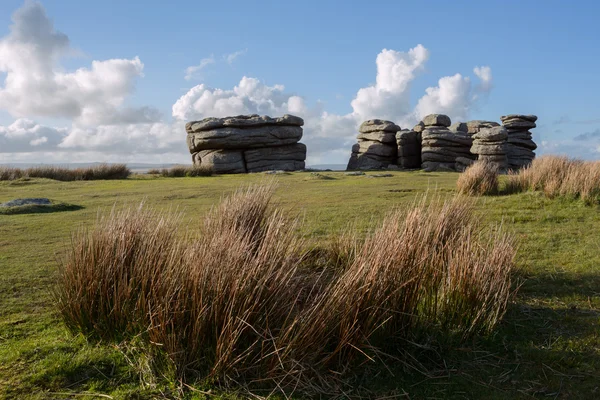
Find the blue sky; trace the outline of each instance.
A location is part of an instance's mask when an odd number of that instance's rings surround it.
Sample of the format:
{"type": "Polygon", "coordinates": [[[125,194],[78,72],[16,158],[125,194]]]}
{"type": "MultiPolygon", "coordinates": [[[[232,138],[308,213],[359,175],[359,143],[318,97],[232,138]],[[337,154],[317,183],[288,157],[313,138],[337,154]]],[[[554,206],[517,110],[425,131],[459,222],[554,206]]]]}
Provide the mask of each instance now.
{"type": "MultiPolygon", "coordinates": [[[[194,102],[204,93],[215,95],[215,90],[232,91],[244,77],[252,78],[252,92],[243,95],[229,94],[223,96],[247,104],[245,111],[266,110],[273,114],[296,109],[306,119],[305,140],[309,149],[309,163],[346,163],[360,118],[390,117],[400,124],[411,124],[424,110],[446,112],[461,119],[497,119],[505,113],[538,114],[538,127],[534,131],[541,153],[562,153],[585,158],[598,158],[600,143],[600,112],[598,66],[600,62],[600,3],[593,1],[485,1],[421,1],[355,2],[309,1],[297,3],[275,1],[255,3],[238,1],[224,2],[181,1],[174,2],[45,0],[40,3],[4,0],[0,4],[0,36],[6,46],[1,58],[23,53],[23,45],[41,52],[40,63],[55,62],[43,73],[61,82],[60,74],[73,74],[79,67],[91,71],[93,61],[130,60],[118,71],[99,72],[87,80],[103,88],[73,93],[85,117],[69,111],[60,103],[48,110],[38,104],[26,104],[32,96],[47,96],[50,103],[60,96],[61,85],[48,86],[40,82],[44,89],[8,87],[4,79],[11,75],[31,81],[35,71],[24,73],[26,62],[0,66],[0,162],[23,161],[35,157],[58,161],[187,161],[182,120],[239,110],[194,102]],[[68,37],[68,47],[48,56],[45,44],[31,46],[31,42],[47,36],[30,32],[41,9],[53,28],[68,37]],[[392,72],[403,66],[405,54],[421,44],[427,53],[426,61],[418,61],[402,88],[389,81],[384,85],[377,84],[388,66],[392,72]],[[417,106],[428,88],[440,88],[440,78],[456,76],[453,86],[440,89],[439,99],[426,99],[427,105],[417,106]],[[360,88],[371,88],[373,92],[390,91],[387,95],[372,94],[363,98],[370,105],[352,106],[360,88]],[[14,33],[14,12],[23,12],[19,26],[32,37],[20,43],[14,33]],[[472,69],[486,66],[492,74],[484,83],[472,69]],[[457,96],[455,103],[435,109],[444,96],[457,96]],[[388,61],[375,62],[384,49],[393,50],[388,61]],[[173,106],[187,93],[189,102],[174,111],[173,106]],[[302,105],[290,109],[290,96],[301,98],[302,105]],[[185,79],[187,67],[201,66],[189,79],[185,79]],[[189,91],[198,85],[205,85],[194,97],[189,91]],[[110,114],[123,114],[117,122],[110,114]],[[103,81],[114,85],[105,90],[103,81]],[[150,131],[151,140],[142,139],[150,131]],[[252,103],[259,92],[259,103],[252,103]],[[226,58],[238,54],[230,63],[226,58]]],[[[72,85],[82,85],[73,75],[72,85]]]]}

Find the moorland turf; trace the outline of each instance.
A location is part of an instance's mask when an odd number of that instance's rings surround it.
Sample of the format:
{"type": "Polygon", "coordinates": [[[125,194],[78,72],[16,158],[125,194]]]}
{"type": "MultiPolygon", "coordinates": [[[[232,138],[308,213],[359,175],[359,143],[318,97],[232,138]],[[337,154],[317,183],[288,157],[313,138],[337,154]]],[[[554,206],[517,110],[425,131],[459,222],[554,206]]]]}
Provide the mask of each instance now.
{"type": "MultiPolygon", "coordinates": [[[[522,287],[501,324],[492,335],[457,346],[435,342],[428,347],[411,350],[428,374],[424,375],[400,362],[389,362],[386,369],[368,368],[350,384],[349,396],[382,397],[407,394],[412,398],[541,398],[594,399],[600,396],[600,209],[577,200],[548,199],[542,193],[529,193],[484,197],[477,199],[477,209],[489,223],[500,222],[517,236],[519,246],[517,260],[522,287]]],[[[243,184],[261,182],[265,175],[250,175],[176,178],[136,175],[124,180],[63,182],[44,179],[28,179],[0,182],[0,203],[16,198],[45,197],[64,204],[72,205],[72,209],[52,212],[0,215],[0,398],[69,398],[74,395],[102,394],[117,398],[181,397],[178,382],[150,381],[127,362],[134,359],[135,347],[131,346],[124,352],[111,345],[88,344],[83,337],[70,335],[57,315],[50,292],[58,263],[75,227],[94,224],[99,210],[144,202],[154,208],[184,212],[184,224],[197,224],[211,206],[243,184]]],[[[365,232],[393,208],[410,205],[418,196],[428,191],[441,196],[454,196],[458,173],[393,172],[391,177],[348,176],[340,172],[306,172],[275,176],[280,185],[275,197],[277,206],[298,214],[305,222],[298,233],[317,246],[350,226],[365,232]]],[[[200,385],[193,389],[188,388],[183,396],[205,398],[198,390],[219,393],[216,389],[200,385]]],[[[236,397],[231,393],[220,393],[221,397],[236,397]]]]}

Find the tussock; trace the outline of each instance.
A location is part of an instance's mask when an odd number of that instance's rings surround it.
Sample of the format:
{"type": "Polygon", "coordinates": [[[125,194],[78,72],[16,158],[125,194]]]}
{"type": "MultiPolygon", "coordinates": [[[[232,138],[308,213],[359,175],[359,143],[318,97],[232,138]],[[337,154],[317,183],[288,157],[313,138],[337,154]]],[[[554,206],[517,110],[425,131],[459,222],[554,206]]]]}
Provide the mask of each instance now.
{"type": "Polygon", "coordinates": [[[472,196],[492,195],[498,193],[498,186],[499,182],[498,177],[498,168],[494,164],[482,161],[478,161],[466,169],[459,177],[457,181],[457,188],[459,193],[472,196]]]}
{"type": "Polygon", "coordinates": [[[126,179],[131,173],[130,169],[124,164],[101,164],[95,166],[71,169],[57,166],[41,166],[24,169],[5,167],[0,167],[0,180],[14,180],[22,178],[44,178],[63,181],[98,180],[121,179],[126,179]]]}
{"type": "Polygon", "coordinates": [[[227,386],[268,386],[284,392],[296,389],[322,393],[338,374],[364,362],[379,362],[383,350],[402,340],[418,341],[422,331],[466,339],[474,335],[490,332],[502,317],[512,293],[511,278],[515,251],[511,237],[497,230],[483,229],[468,199],[458,198],[448,201],[421,199],[412,208],[391,212],[374,231],[365,238],[349,232],[323,253],[318,269],[306,250],[309,246],[295,233],[300,223],[270,205],[275,186],[271,183],[239,190],[210,211],[198,228],[179,233],[180,218],[139,208],[113,212],[99,219],[93,230],[74,233],[71,248],[61,266],[55,294],[62,319],[73,332],[82,332],[90,337],[120,343],[127,340],[146,343],[145,357],[157,375],[170,371],[185,382],[210,381],[227,386]]]}
{"type": "Polygon", "coordinates": [[[510,174],[507,181],[505,191],[509,193],[521,192],[529,190],[534,191],[542,191],[548,198],[564,197],[583,200],[587,204],[598,204],[600,200],[600,161],[585,161],[557,156],[543,156],[533,160],[532,164],[516,173],[510,174]]]}

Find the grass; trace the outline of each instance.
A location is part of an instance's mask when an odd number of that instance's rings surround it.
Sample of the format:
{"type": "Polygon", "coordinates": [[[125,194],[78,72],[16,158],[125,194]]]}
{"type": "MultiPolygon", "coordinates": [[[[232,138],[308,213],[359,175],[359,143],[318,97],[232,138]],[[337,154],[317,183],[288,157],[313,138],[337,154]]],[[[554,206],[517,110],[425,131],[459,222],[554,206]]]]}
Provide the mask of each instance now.
{"type": "MultiPolygon", "coordinates": [[[[583,201],[563,198],[548,199],[542,192],[527,192],[506,196],[481,197],[474,207],[487,224],[502,223],[505,230],[514,232],[519,245],[515,262],[522,285],[515,301],[509,304],[506,315],[492,335],[473,339],[459,347],[441,343],[435,337],[425,344],[403,343],[404,347],[417,357],[423,368],[397,360],[386,360],[385,366],[367,364],[346,389],[347,397],[367,397],[402,396],[405,392],[412,398],[537,398],[592,399],[597,397],[600,365],[600,342],[598,325],[600,321],[600,241],[600,215],[596,206],[587,206],[583,201]]],[[[57,256],[68,248],[72,230],[95,224],[98,208],[108,212],[115,205],[137,204],[142,198],[147,206],[160,211],[181,212],[181,225],[197,226],[221,197],[232,193],[241,184],[261,181],[262,174],[242,176],[221,176],[217,178],[171,179],[136,176],[125,180],[65,182],[42,179],[0,182],[0,202],[22,197],[48,197],[65,203],[82,205],[82,209],[70,212],[0,216],[0,397],[44,399],[98,393],[118,398],[203,398],[201,391],[223,398],[236,398],[237,394],[200,383],[182,395],[176,381],[154,381],[146,374],[143,360],[134,362],[139,347],[91,343],[78,336],[72,337],[55,312],[50,290],[58,269],[57,256]]],[[[348,223],[365,238],[392,208],[410,206],[426,191],[434,191],[441,197],[454,195],[458,173],[392,172],[393,178],[368,179],[331,172],[321,173],[337,179],[309,179],[306,172],[275,177],[280,185],[273,200],[274,205],[284,210],[299,213],[304,223],[295,228],[296,235],[313,247],[316,254],[340,232],[348,232],[348,223]]],[[[353,256],[345,244],[337,253],[341,259],[353,256]]]]}
{"type": "Polygon", "coordinates": [[[479,161],[468,167],[466,169],[459,177],[457,181],[457,188],[458,192],[466,195],[475,196],[490,195],[498,193],[499,182],[498,175],[499,174],[498,169],[494,164],[479,161]]]}
{"type": "Polygon", "coordinates": [[[540,191],[550,198],[563,197],[582,200],[588,204],[600,204],[600,161],[585,161],[556,156],[544,156],[533,160],[532,164],[516,173],[509,174],[504,191],[510,194],[529,190],[534,191],[540,191]]]}
{"type": "Polygon", "coordinates": [[[177,166],[174,166],[170,168],[154,169],[148,170],[147,174],[152,175],[159,175],[163,177],[192,177],[207,176],[211,176],[215,173],[211,168],[204,166],[188,166],[181,165],[177,166]]]}
{"type": "Polygon", "coordinates": [[[43,178],[61,181],[98,180],[121,179],[125,179],[132,173],[125,164],[101,164],[95,166],[73,169],[56,166],[40,166],[23,169],[8,167],[0,167],[0,181],[10,181],[31,178],[43,178]]]}
{"type": "Polygon", "coordinates": [[[72,332],[113,343],[136,341],[149,348],[140,355],[152,364],[155,374],[164,376],[173,369],[175,377],[191,383],[206,379],[233,388],[259,381],[263,387],[267,381],[284,393],[299,388],[322,393],[324,389],[313,382],[315,378],[330,386],[330,370],[347,371],[353,364],[381,358],[381,349],[399,340],[420,341],[422,331],[467,339],[479,333],[490,333],[503,316],[512,293],[511,282],[514,254],[513,239],[503,233],[484,234],[469,202],[459,196],[445,202],[421,200],[407,210],[393,210],[367,238],[353,237],[358,250],[342,265],[328,257],[307,258],[305,243],[294,234],[295,223],[279,210],[268,207],[275,189],[272,182],[239,191],[227,198],[207,216],[197,235],[178,232],[178,218],[159,214],[140,207],[104,215],[91,231],[79,231],[73,236],[71,248],[59,272],[55,295],[62,318],[72,332]]]}

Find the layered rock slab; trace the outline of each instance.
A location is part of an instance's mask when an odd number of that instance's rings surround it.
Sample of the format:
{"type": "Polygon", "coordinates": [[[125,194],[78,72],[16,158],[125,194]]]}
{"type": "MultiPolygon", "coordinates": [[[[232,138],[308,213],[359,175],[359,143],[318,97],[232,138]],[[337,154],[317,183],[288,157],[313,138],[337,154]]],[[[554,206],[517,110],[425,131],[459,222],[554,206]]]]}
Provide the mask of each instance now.
{"type": "Polygon", "coordinates": [[[535,157],[534,151],[537,147],[532,138],[532,133],[528,130],[536,127],[537,116],[531,115],[510,114],[500,118],[503,126],[507,131],[507,162],[510,169],[516,170],[529,165],[535,157]]]}
{"type": "Polygon", "coordinates": [[[288,171],[304,169],[304,161],[306,157],[306,146],[298,142],[302,138],[304,121],[299,117],[287,114],[282,117],[274,118],[253,114],[221,118],[208,118],[198,121],[191,121],[186,124],[187,142],[194,164],[211,168],[217,173],[235,173],[256,172],[270,170],[284,170],[288,171]]]}
{"type": "Polygon", "coordinates": [[[398,152],[396,137],[396,132],[400,131],[400,127],[391,121],[376,119],[364,121],[359,127],[358,142],[352,148],[352,152],[347,166],[347,170],[373,169],[383,169],[389,166],[397,164],[398,152]]]}

